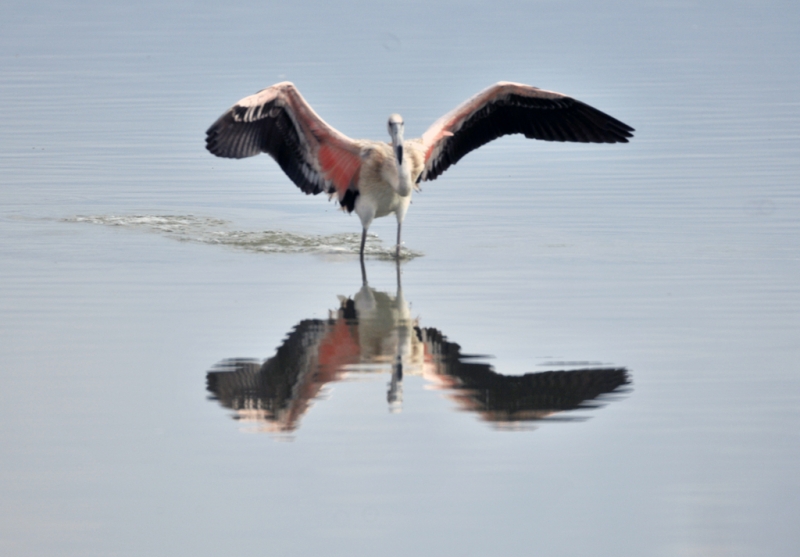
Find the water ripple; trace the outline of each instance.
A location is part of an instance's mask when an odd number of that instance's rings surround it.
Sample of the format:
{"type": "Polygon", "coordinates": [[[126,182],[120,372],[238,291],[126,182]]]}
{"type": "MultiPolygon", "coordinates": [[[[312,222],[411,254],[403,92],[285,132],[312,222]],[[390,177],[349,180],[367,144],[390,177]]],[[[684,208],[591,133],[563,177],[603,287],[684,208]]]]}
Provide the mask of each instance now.
{"type": "MultiPolygon", "coordinates": [[[[163,234],[180,241],[229,246],[253,252],[266,253],[306,253],[330,255],[335,254],[359,254],[361,235],[357,233],[341,233],[322,236],[299,234],[278,230],[244,231],[230,229],[230,222],[218,218],[189,215],[80,215],[63,219],[65,222],[86,223],[110,226],[136,228],[163,234]]],[[[384,246],[378,236],[368,234],[365,250],[366,257],[378,259],[394,259],[395,253],[394,246],[384,246]]],[[[419,257],[422,253],[401,247],[401,259],[407,260],[419,257]]]]}

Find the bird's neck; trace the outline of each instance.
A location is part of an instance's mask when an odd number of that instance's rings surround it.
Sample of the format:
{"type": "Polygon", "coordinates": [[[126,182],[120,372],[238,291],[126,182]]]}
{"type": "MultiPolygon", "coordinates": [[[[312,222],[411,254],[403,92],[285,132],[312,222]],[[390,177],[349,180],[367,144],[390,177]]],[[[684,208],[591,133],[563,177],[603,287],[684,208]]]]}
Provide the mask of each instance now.
{"type": "Polygon", "coordinates": [[[403,165],[405,157],[403,141],[402,135],[393,135],[392,138],[392,148],[398,167],[404,166],[403,165]]]}
{"type": "Polygon", "coordinates": [[[398,183],[397,192],[402,198],[410,195],[413,186],[412,184],[410,172],[410,162],[403,149],[403,145],[401,145],[394,148],[396,169],[397,169],[398,183]]]}

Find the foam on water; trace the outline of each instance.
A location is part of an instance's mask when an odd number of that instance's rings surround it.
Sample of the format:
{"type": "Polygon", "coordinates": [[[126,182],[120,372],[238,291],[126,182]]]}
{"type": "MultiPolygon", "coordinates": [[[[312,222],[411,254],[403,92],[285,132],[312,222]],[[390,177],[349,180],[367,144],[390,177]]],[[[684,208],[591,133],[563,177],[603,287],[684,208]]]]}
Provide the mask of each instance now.
{"type": "MultiPolygon", "coordinates": [[[[209,244],[223,245],[254,252],[265,253],[306,253],[330,255],[359,253],[361,235],[357,233],[341,233],[324,236],[297,234],[279,230],[248,231],[231,230],[229,222],[218,218],[189,215],[80,215],[63,219],[65,222],[86,223],[110,226],[135,228],[160,233],[177,240],[209,244]]],[[[377,236],[368,234],[364,255],[377,259],[394,259],[395,253],[394,246],[385,247],[377,236]]],[[[401,259],[406,260],[418,257],[423,254],[401,247],[401,259]]]]}

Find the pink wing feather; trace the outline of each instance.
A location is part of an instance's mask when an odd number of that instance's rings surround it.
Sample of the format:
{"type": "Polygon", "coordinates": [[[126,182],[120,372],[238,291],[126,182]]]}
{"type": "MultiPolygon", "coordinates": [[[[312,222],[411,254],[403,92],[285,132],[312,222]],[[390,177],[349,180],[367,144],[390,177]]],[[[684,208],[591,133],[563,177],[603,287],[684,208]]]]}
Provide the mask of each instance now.
{"type": "Polygon", "coordinates": [[[217,156],[231,158],[244,158],[264,152],[272,156],[292,181],[306,194],[336,193],[340,202],[344,202],[348,191],[357,191],[361,162],[361,145],[333,128],[317,115],[291,82],[281,82],[241,100],[222,115],[207,131],[206,145],[208,150],[217,156]]]}

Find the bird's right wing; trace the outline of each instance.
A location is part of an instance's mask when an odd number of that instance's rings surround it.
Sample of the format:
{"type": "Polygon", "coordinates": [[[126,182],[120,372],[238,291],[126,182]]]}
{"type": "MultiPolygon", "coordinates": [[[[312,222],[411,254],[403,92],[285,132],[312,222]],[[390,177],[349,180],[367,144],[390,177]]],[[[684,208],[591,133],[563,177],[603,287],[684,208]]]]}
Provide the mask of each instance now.
{"type": "Polygon", "coordinates": [[[306,194],[337,193],[341,202],[349,190],[356,191],[361,163],[361,145],[338,131],[317,115],[291,82],[282,82],[242,99],[227,111],[207,130],[206,148],[215,155],[228,158],[245,158],[264,152],[272,156],[291,180],[306,194]]]}
{"type": "Polygon", "coordinates": [[[634,128],[572,97],[526,85],[507,82],[500,82],[479,93],[436,121],[422,136],[425,160],[424,169],[418,181],[433,180],[468,153],[489,142],[504,135],[521,133],[530,138],[551,141],[563,141],[605,143],[627,142],[634,128]]]}

